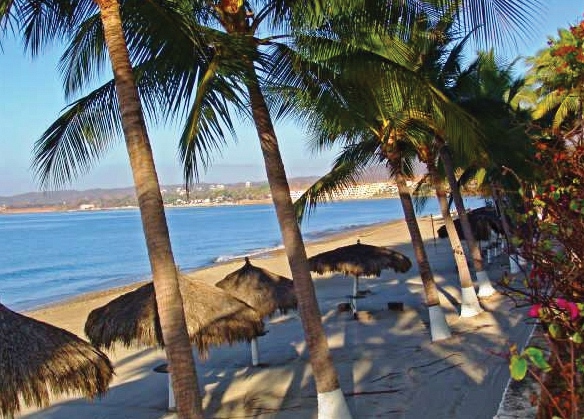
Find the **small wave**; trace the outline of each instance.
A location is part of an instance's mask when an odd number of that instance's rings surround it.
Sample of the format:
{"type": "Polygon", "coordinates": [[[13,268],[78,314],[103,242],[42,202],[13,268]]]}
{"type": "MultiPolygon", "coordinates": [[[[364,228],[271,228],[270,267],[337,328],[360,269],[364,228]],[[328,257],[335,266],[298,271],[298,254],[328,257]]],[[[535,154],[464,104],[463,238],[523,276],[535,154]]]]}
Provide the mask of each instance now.
{"type": "Polygon", "coordinates": [[[303,234],[305,238],[310,241],[319,240],[329,236],[363,228],[373,226],[377,224],[389,222],[394,221],[394,219],[389,219],[385,220],[377,221],[367,223],[351,224],[346,224],[341,227],[312,231],[303,234]]]}
{"type": "Polygon", "coordinates": [[[267,256],[267,254],[274,251],[283,249],[284,247],[282,244],[277,246],[268,248],[264,248],[251,251],[246,253],[240,254],[226,255],[217,257],[214,261],[214,263],[222,263],[234,260],[241,259],[248,257],[267,256]]]}

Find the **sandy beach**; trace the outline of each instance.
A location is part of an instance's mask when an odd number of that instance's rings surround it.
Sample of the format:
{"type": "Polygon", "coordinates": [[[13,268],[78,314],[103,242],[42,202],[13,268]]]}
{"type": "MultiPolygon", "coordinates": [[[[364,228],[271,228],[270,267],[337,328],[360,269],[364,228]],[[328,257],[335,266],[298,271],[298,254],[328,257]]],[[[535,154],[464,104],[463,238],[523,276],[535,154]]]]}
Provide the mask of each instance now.
{"type": "MultiPolygon", "coordinates": [[[[407,255],[415,264],[409,272],[400,274],[384,270],[381,278],[362,280],[360,285],[371,292],[359,302],[359,319],[354,321],[350,313],[337,311],[337,304],[347,301],[353,278],[336,275],[313,275],[323,321],[343,391],[355,418],[494,418],[509,379],[507,361],[497,354],[506,351],[510,343],[524,344],[532,328],[523,322],[523,312],[499,294],[482,301],[485,312],[473,318],[459,318],[460,289],[451,250],[447,240],[433,239],[431,218],[421,218],[420,225],[447,319],[453,333],[453,338],[431,343],[422,285],[405,223],[399,222],[377,225],[333,236],[307,246],[308,256],[361,240],[365,244],[388,246],[407,255]],[[404,311],[389,311],[387,302],[404,302],[404,311]]],[[[203,391],[206,418],[316,418],[316,392],[298,314],[290,313],[267,320],[268,334],[259,340],[261,367],[251,367],[249,344],[245,343],[212,349],[205,360],[197,359],[198,378],[203,391]]],[[[33,418],[160,418],[174,416],[168,409],[167,374],[154,372],[153,368],[165,362],[164,352],[156,349],[127,349],[120,346],[107,353],[114,364],[116,374],[109,391],[102,399],[91,401],[74,397],[59,399],[46,409],[25,408],[20,417],[33,418]]],[[[136,286],[132,286],[82,296],[26,314],[66,329],[84,338],[83,326],[89,312],[136,286]]],[[[238,260],[195,271],[187,276],[215,283],[244,263],[238,260]]],[[[252,259],[254,265],[291,277],[284,252],[278,251],[261,258],[252,259]]],[[[488,271],[494,283],[508,267],[508,257],[501,256],[490,263],[488,271]]],[[[442,224],[434,221],[435,231],[442,224]]]]}

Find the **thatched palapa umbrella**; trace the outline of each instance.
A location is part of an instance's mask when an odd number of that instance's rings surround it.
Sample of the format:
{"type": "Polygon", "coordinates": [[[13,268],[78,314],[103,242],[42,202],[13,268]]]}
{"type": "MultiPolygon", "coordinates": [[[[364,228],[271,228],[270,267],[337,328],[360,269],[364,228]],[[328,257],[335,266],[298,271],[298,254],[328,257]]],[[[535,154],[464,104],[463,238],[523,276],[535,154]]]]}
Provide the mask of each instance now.
{"type": "Polygon", "coordinates": [[[309,258],[310,269],[321,274],[328,272],[338,272],[354,277],[353,288],[353,292],[351,298],[351,304],[354,316],[356,317],[357,311],[358,285],[359,277],[364,276],[372,276],[379,277],[384,269],[393,269],[397,272],[407,272],[411,267],[411,261],[403,254],[385,247],[375,246],[363,244],[358,240],[356,244],[341,247],[315,255],[309,258]]]}
{"type": "MultiPolygon", "coordinates": [[[[255,309],[262,317],[271,316],[278,310],[282,313],[297,309],[297,301],[292,280],[255,266],[251,264],[250,260],[246,256],[244,266],[237,270],[229,274],[215,285],[223,289],[235,297],[245,302],[255,309]]],[[[252,365],[257,366],[259,363],[259,354],[256,337],[251,341],[252,357],[252,365]]]]}
{"type": "MultiPolygon", "coordinates": [[[[233,297],[221,289],[202,281],[181,277],[180,286],[188,332],[191,342],[196,345],[201,355],[205,356],[209,346],[245,340],[249,341],[263,332],[263,324],[261,315],[247,304],[233,297]]],[[[92,311],[89,315],[85,325],[85,331],[91,342],[99,347],[110,348],[117,340],[126,346],[164,346],[157,310],[153,283],[150,282],[111,301],[107,304],[92,311]]]]}
{"type": "Polygon", "coordinates": [[[75,335],[65,330],[14,312],[0,303],[0,416],[10,417],[21,409],[21,404],[27,405],[46,406],[49,402],[51,394],[80,394],[92,398],[103,393],[107,390],[113,374],[113,367],[106,355],[75,335]]]}

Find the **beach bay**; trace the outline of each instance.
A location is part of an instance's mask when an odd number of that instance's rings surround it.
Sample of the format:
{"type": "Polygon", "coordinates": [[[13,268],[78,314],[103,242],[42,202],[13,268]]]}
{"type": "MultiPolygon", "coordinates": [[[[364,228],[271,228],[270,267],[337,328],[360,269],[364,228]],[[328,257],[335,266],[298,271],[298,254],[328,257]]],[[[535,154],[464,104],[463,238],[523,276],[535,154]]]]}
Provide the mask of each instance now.
{"type": "MultiPolygon", "coordinates": [[[[419,220],[446,316],[453,333],[452,338],[432,343],[429,336],[428,319],[419,273],[415,264],[411,270],[402,274],[383,270],[381,278],[362,281],[362,286],[371,292],[361,301],[359,320],[353,320],[350,314],[337,311],[337,305],[345,301],[351,287],[352,278],[334,274],[313,276],[323,322],[342,387],[355,418],[492,418],[496,413],[509,377],[507,361],[496,353],[503,353],[511,342],[524,344],[531,328],[523,322],[524,315],[500,294],[482,302],[485,312],[473,318],[459,318],[460,289],[448,240],[434,240],[434,231],[440,223],[427,216],[419,220]],[[389,301],[404,302],[404,310],[400,312],[386,310],[389,301]]],[[[204,393],[205,417],[220,418],[249,417],[291,419],[316,417],[316,396],[302,329],[296,312],[267,320],[268,334],[260,339],[261,367],[251,367],[249,344],[244,343],[212,349],[207,359],[196,358],[199,380],[204,393]]],[[[24,409],[22,418],[159,418],[174,417],[168,411],[167,376],[152,370],[165,361],[164,351],[150,348],[125,348],[118,346],[107,353],[114,363],[116,375],[108,393],[98,401],[87,401],[74,396],[57,400],[47,409],[24,409]]],[[[337,232],[309,242],[306,249],[309,255],[360,241],[370,244],[388,246],[414,259],[405,222],[396,220],[337,232]]],[[[137,285],[129,285],[121,289],[112,289],[80,295],[65,302],[28,312],[31,316],[67,329],[82,337],[87,313],[137,285]]],[[[232,258],[190,271],[187,277],[214,283],[242,265],[242,259],[232,258]]],[[[282,275],[291,275],[283,251],[276,249],[251,257],[254,264],[282,275]]],[[[489,266],[489,273],[495,281],[506,267],[505,257],[500,257],[489,266]]]]}
{"type": "MultiPolygon", "coordinates": [[[[0,302],[14,309],[29,309],[64,300],[84,293],[122,286],[147,279],[150,272],[138,209],[120,209],[114,210],[62,212],[0,215],[0,302]]],[[[176,264],[184,271],[196,269],[248,255],[259,256],[281,247],[281,239],[273,206],[259,205],[170,208],[166,210],[176,264]]],[[[337,202],[319,207],[303,226],[304,239],[308,242],[321,239],[328,235],[403,217],[398,199],[382,199],[337,202]]],[[[422,214],[438,214],[438,209],[431,199],[422,214]]],[[[477,207],[483,200],[468,198],[469,205],[477,207]]]]}

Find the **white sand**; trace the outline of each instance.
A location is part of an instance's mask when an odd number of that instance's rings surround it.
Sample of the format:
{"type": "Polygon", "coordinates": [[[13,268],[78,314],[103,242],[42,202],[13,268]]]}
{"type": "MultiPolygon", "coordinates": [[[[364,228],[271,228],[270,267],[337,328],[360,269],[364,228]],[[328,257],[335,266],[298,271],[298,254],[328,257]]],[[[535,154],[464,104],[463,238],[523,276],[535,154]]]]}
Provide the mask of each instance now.
{"type": "MultiPolygon", "coordinates": [[[[341,235],[307,246],[308,256],[354,242],[360,238],[363,243],[388,246],[409,256],[415,266],[404,275],[385,270],[381,278],[361,281],[361,288],[369,288],[371,294],[359,301],[359,320],[353,320],[350,313],[338,313],[336,308],[351,291],[352,279],[337,275],[315,276],[315,286],[334,362],[339,373],[342,389],[355,418],[461,418],[491,418],[496,414],[509,374],[506,360],[494,354],[506,351],[510,342],[525,343],[530,329],[522,320],[523,316],[504,296],[496,295],[482,302],[485,312],[473,318],[459,318],[460,290],[451,251],[447,240],[436,239],[434,244],[430,219],[425,217],[420,224],[453,338],[431,344],[422,286],[404,222],[380,225],[341,235]],[[406,308],[401,312],[386,310],[389,301],[402,301],[406,308]]],[[[212,349],[206,361],[197,360],[198,377],[204,394],[206,418],[241,418],[246,417],[299,419],[316,417],[316,394],[300,321],[295,313],[273,318],[267,326],[270,332],[259,340],[261,367],[251,367],[249,344],[245,343],[212,349]]],[[[21,416],[29,418],[157,418],[172,416],[168,411],[167,376],[151,370],[166,360],[163,351],[152,349],[125,349],[120,346],[108,355],[115,365],[116,375],[109,391],[101,400],[91,401],[75,398],[55,400],[52,406],[44,410],[26,409],[21,416]]],[[[90,310],[104,304],[121,293],[120,289],[86,296],[28,314],[83,336],[83,325],[90,310]]],[[[197,271],[189,275],[214,283],[242,265],[241,260],[197,271]]],[[[280,251],[268,258],[251,260],[254,264],[286,276],[290,274],[284,254],[280,251]]],[[[487,270],[494,283],[504,269],[508,269],[508,258],[501,256],[487,270]]]]}

